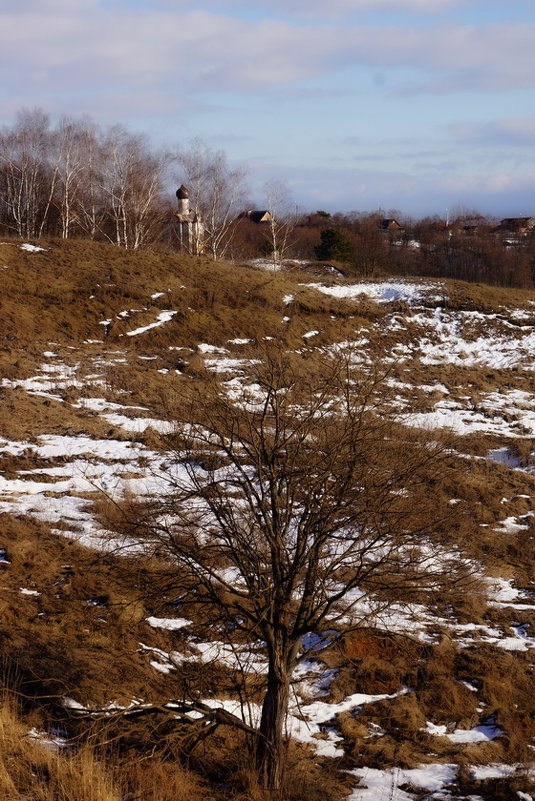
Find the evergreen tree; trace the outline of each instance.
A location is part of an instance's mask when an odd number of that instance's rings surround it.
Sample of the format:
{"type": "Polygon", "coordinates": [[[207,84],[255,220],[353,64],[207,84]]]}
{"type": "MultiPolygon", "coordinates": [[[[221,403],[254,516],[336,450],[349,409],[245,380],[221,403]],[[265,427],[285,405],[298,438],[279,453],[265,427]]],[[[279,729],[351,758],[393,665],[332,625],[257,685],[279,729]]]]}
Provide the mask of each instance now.
{"type": "Polygon", "coordinates": [[[334,228],[326,228],[321,231],[321,241],[319,245],[315,247],[315,255],[318,260],[334,260],[344,262],[353,261],[355,258],[355,247],[350,237],[342,231],[334,228]]]}

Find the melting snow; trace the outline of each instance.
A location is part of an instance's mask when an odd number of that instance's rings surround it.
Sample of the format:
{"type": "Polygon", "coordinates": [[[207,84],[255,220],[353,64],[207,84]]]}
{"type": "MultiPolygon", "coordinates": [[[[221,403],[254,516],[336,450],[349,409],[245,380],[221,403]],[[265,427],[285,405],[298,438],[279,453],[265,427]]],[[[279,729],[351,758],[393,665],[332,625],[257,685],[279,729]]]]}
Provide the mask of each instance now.
{"type": "Polygon", "coordinates": [[[127,332],[127,336],[131,337],[136,336],[156,327],[163,325],[165,323],[170,321],[177,313],[176,311],[162,311],[158,316],[156,322],[150,324],[136,329],[132,331],[127,332]]]}
{"type": "Polygon", "coordinates": [[[526,777],[533,779],[533,770],[526,769],[525,766],[517,764],[505,764],[493,763],[495,764],[481,765],[470,767],[470,778],[476,781],[485,781],[491,779],[501,779],[510,777],[520,770],[526,777]]]}
{"type": "Polygon", "coordinates": [[[412,770],[395,768],[387,770],[381,770],[369,768],[362,768],[349,771],[353,775],[358,777],[362,786],[358,788],[348,797],[347,801],[380,801],[380,799],[390,799],[394,801],[414,801],[414,796],[400,789],[404,785],[409,785],[421,791],[438,792],[446,786],[455,782],[457,777],[458,767],[453,764],[428,764],[412,770]]]}
{"type": "MultiPolygon", "coordinates": [[[[429,331],[429,335],[422,338],[416,347],[420,354],[422,364],[456,364],[462,366],[485,365],[498,369],[513,369],[521,364],[531,370],[535,370],[535,328],[531,326],[517,326],[507,322],[495,315],[472,311],[461,311],[451,312],[437,307],[434,311],[426,310],[409,316],[404,322],[405,326],[416,324],[429,331]],[[481,327],[485,327],[485,335],[479,334],[481,327]],[[499,332],[504,328],[508,331],[508,335],[499,332]]],[[[401,353],[405,346],[397,346],[394,350],[401,353]]]]}
{"type": "Polygon", "coordinates": [[[333,297],[344,299],[357,299],[361,295],[365,295],[383,303],[402,300],[412,303],[419,302],[425,299],[439,301],[444,296],[435,294],[439,288],[438,284],[401,282],[365,282],[353,285],[339,285],[327,286],[319,284],[308,284],[308,286],[333,297]]]}
{"type": "Polygon", "coordinates": [[[431,735],[447,737],[451,742],[458,744],[488,742],[504,735],[504,731],[491,723],[480,725],[470,730],[456,729],[450,732],[447,726],[443,725],[438,725],[428,722],[424,730],[431,735]]]}
{"type": "Polygon", "coordinates": [[[191,620],[183,618],[159,618],[150,616],[146,618],[146,622],[152,627],[166,629],[171,631],[178,630],[191,623],[191,620]]]}
{"type": "Polygon", "coordinates": [[[225,348],[218,347],[207,343],[199,343],[197,346],[198,351],[201,353],[224,354],[228,353],[225,348]]]}
{"type": "MultiPolygon", "coordinates": [[[[460,400],[443,399],[436,404],[433,411],[410,414],[403,420],[406,424],[427,429],[442,428],[449,428],[460,435],[464,435],[479,431],[502,436],[523,438],[535,436],[535,398],[526,392],[512,390],[505,392],[492,392],[481,396],[477,402],[477,408],[467,408],[460,400]]],[[[496,455],[495,461],[507,462],[502,450],[491,452],[496,455]]]]}
{"type": "Polygon", "coordinates": [[[51,734],[33,728],[28,731],[28,737],[33,740],[38,742],[46,748],[52,751],[58,751],[67,747],[68,747],[68,742],[65,738],[53,733],[51,734]]]}
{"type": "Polygon", "coordinates": [[[20,246],[21,250],[29,252],[38,252],[43,251],[43,253],[46,249],[29,243],[25,243],[20,246]]]}

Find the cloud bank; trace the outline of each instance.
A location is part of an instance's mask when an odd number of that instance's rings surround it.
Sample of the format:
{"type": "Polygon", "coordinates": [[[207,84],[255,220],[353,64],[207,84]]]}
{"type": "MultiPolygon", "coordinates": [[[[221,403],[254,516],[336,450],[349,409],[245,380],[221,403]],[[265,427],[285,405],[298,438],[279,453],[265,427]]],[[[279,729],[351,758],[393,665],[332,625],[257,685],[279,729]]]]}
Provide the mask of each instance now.
{"type": "MultiPolygon", "coordinates": [[[[0,14],[3,43],[2,62],[4,75],[16,88],[34,87],[47,82],[62,91],[99,84],[153,87],[163,81],[174,81],[179,91],[236,91],[294,84],[353,67],[410,68],[419,73],[413,82],[400,84],[397,91],[418,92],[492,91],[535,86],[535,25],[515,23],[474,26],[463,25],[409,26],[338,25],[326,23],[303,25],[278,19],[253,20],[202,9],[190,10],[187,3],[182,11],[159,8],[104,7],[94,0],[62,2],[47,0],[38,4],[28,1],[4,8],[0,14]]],[[[334,5],[341,9],[363,5],[347,0],[334,5]]],[[[419,0],[407,0],[403,5],[420,6],[419,0]]]]}
{"type": "Polygon", "coordinates": [[[0,122],[10,123],[20,106],[42,106],[55,115],[89,113],[98,121],[131,124],[140,129],[206,137],[210,143],[226,142],[232,159],[261,160],[266,167],[287,164],[298,193],[301,179],[313,195],[320,168],[325,192],[330,174],[330,196],[351,207],[366,207],[364,196],[402,207],[405,202],[458,192],[501,197],[527,194],[523,178],[535,171],[529,147],[535,135],[535,122],[524,110],[533,107],[535,84],[535,17],[531,4],[510,0],[508,21],[504,21],[502,4],[494,0],[273,0],[268,6],[254,5],[248,0],[84,0],[3,0],[0,10],[1,51],[0,122]],[[372,168],[369,180],[354,166],[379,163],[383,170],[372,168]],[[395,131],[398,143],[387,137],[395,131]]]}

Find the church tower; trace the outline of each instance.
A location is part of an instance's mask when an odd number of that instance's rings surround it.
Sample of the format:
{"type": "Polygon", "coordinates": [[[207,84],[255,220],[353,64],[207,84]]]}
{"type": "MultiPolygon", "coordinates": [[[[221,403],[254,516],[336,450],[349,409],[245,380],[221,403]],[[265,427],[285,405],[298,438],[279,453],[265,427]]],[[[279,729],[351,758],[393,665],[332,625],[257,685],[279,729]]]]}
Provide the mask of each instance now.
{"type": "Polygon", "coordinates": [[[193,255],[199,255],[203,253],[204,249],[204,226],[197,211],[190,208],[189,191],[183,183],[176,192],[178,203],[178,209],[175,214],[176,226],[180,249],[185,251],[193,255]]]}
{"type": "Polygon", "coordinates": [[[189,194],[188,190],[184,184],[182,184],[177,191],[176,194],[178,201],[178,215],[185,215],[189,214],[189,194]]]}

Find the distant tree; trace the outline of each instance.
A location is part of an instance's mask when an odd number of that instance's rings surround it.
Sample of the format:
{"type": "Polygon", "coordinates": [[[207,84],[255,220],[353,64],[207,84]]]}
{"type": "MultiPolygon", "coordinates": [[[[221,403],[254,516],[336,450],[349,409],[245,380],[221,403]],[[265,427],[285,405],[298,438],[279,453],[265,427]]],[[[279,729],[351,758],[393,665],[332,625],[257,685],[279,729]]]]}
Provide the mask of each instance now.
{"type": "Polygon", "coordinates": [[[270,213],[270,218],[266,226],[267,238],[269,245],[270,254],[274,264],[278,264],[287,257],[294,243],[294,233],[298,218],[296,206],[291,200],[288,190],[285,184],[279,181],[271,180],[266,183],[264,187],[267,203],[267,209],[270,213]]]}
{"type": "Polygon", "coordinates": [[[102,147],[103,134],[90,120],[85,120],[77,128],[75,134],[76,140],[75,153],[78,153],[77,147],[79,146],[83,165],[82,179],[80,184],[76,186],[74,197],[76,228],[85,236],[94,239],[99,237],[106,219],[105,181],[104,176],[106,159],[102,147]]]}
{"type": "Polygon", "coordinates": [[[299,225],[310,228],[324,228],[328,225],[334,227],[334,219],[331,214],[322,210],[319,210],[313,213],[305,215],[302,219],[299,220],[299,225]],[[326,220],[331,220],[331,223],[326,223],[326,220]]]}
{"type": "Polygon", "coordinates": [[[161,214],[163,190],[163,177],[165,157],[152,151],[144,137],[130,133],[121,126],[114,126],[108,132],[101,146],[100,158],[102,181],[101,188],[105,199],[112,230],[111,237],[116,244],[128,248],[136,249],[153,241],[161,233],[162,221],[161,214]]]}
{"type": "Polygon", "coordinates": [[[355,255],[354,263],[357,270],[364,276],[369,276],[376,271],[385,269],[388,259],[388,250],[389,240],[388,236],[381,232],[380,227],[381,218],[374,214],[365,217],[360,220],[357,225],[358,235],[358,242],[355,255]]]}
{"type": "Polygon", "coordinates": [[[418,258],[414,263],[415,269],[419,274],[475,282],[480,282],[498,286],[532,288],[533,282],[530,266],[529,240],[521,241],[509,246],[494,235],[492,227],[485,223],[470,218],[471,222],[466,227],[459,225],[453,227],[439,226],[422,230],[418,258]]]}
{"type": "Polygon", "coordinates": [[[223,151],[214,151],[199,139],[194,139],[188,149],[182,149],[175,155],[175,160],[179,167],[179,181],[187,186],[192,208],[200,213],[204,227],[205,247],[214,260],[225,255],[230,247],[235,228],[235,221],[239,213],[246,205],[246,170],[242,167],[229,165],[226,155],[223,151]]]}
{"type": "Polygon", "coordinates": [[[9,231],[22,238],[41,237],[45,230],[57,180],[57,168],[53,166],[54,140],[48,115],[41,109],[24,109],[17,114],[16,122],[12,129],[4,128],[0,135],[0,192],[3,202],[5,223],[9,231]]]}
{"type": "Polygon", "coordinates": [[[132,134],[119,125],[102,132],[87,119],[62,118],[55,128],[51,127],[48,115],[40,109],[19,111],[14,127],[4,128],[0,134],[0,212],[6,229],[17,236],[29,238],[42,236],[46,232],[67,238],[77,233],[94,238],[106,238],[124,247],[136,248],[149,243],[159,236],[162,226],[162,211],[166,206],[162,192],[164,172],[168,165],[164,154],[155,151],[142,136],[132,134]]]}
{"type": "MultiPolygon", "coordinates": [[[[87,120],[76,120],[72,118],[64,117],[60,120],[55,133],[55,166],[57,177],[53,203],[58,211],[62,238],[69,238],[75,229],[83,231],[83,223],[87,209],[87,200],[90,194],[92,158],[96,142],[96,128],[87,120]]],[[[95,224],[92,234],[97,233],[95,224]]]]}
{"type": "Polygon", "coordinates": [[[315,249],[320,243],[320,239],[321,227],[308,224],[308,217],[301,216],[297,221],[292,236],[292,253],[295,258],[306,260],[313,260],[316,258],[315,249]]]}
{"type": "Polygon", "coordinates": [[[355,260],[355,246],[349,235],[343,231],[335,228],[327,228],[321,231],[321,239],[320,243],[315,249],[315,254],[317,259],[322,261],[329,260],[334,260],[344,262],[350,262],[355,260]]]}

